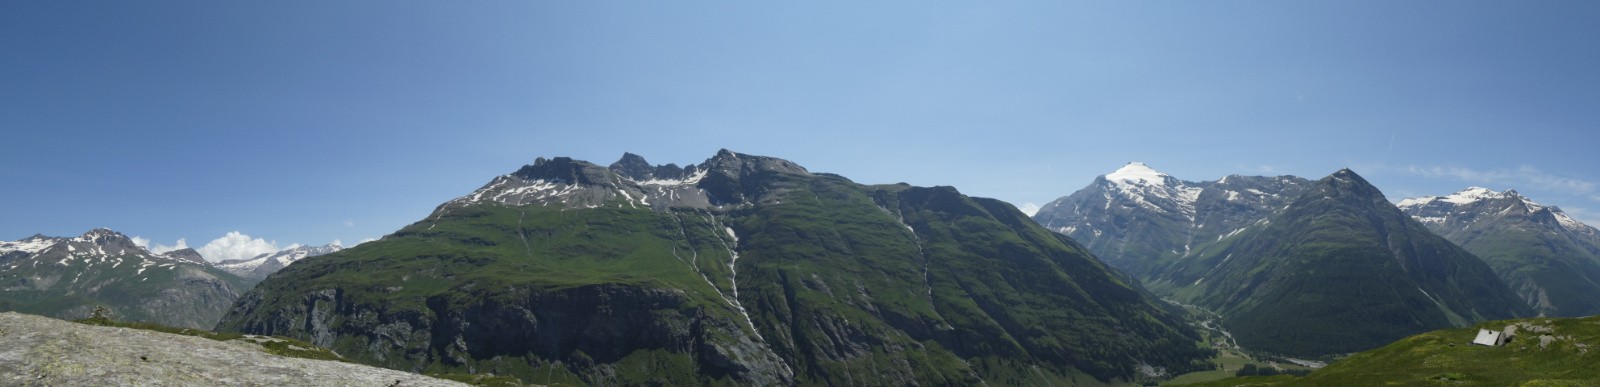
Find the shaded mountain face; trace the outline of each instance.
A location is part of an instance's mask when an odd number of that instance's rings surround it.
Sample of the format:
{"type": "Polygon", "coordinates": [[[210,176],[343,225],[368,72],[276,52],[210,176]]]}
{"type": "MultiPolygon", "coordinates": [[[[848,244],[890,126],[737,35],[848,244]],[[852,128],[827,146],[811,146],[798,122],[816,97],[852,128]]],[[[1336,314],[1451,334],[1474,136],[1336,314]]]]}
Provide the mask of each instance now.
{"type": "Polygon", "coordinates": [[[201,262],[197,263],[186,252],[177,251],[157,256],[136,245],[126,236],[111,230],[96,229],[72,238],[36,236],[13,242],[0,242],[0,307],[0,311],[16,311],[67,319],[88,318],[97,306],[106,308],[109,317],[125,321],[148,322],[172,326],[207,329],[214,325],[242,292],[243,284],[239,278],[201,262]]]}
{"type": "Polygon", "coordinates": [[[1281,212],[1206,249],[1191,261],[1169,272],[1164,279],[1180,285],[1177,295],[1183,300],[1216,309],[1242,346],[1278,353],[1311,356],[1366,350],[1418,332],[1487,320],[1525,316],[1531,313],[1480,259],[1432,232],[1388,202],[1380,192],[1352,171],[1343,170],[1311,184],[1281,212]]]}
{"type": "Polygon", "coordinates": [[[1303,190],[1309,181],[1296,177],[1229,176],[1216,181],[1185,182],[1135,161],[1110,174],[1099,177],[1088,187],[1044,205],[1032,218],[1050,230],[1067,235],[1083,243],[1101,259],[1124,272],[1144,280],[1156,278],[1174,263],[1193,256],[1199,249],[1236,233],[1284,207],[1303,190]]]}
{"type": "Polygon", "coordinates": [[[1485,260],[1518,295],[1539,314],[1553,316],[1584,316],[1600,314],[1600,231],[1573,219],[1556,207],[1540,205],[1514,191],[1495,192],[1484,188],[1474,187],[1449,195],[1414,198],[1401,201],[1398,207],[1434,231],[1485,260]]]}
{"type": "Polygon", "coordinates": [[[629,154],[609,168],[568,158],[541,159],[438,208],[430,216],[382,239],[285,268],[242,297],[218,329],[303,338],[362,362],[407,370],[464,370],[516,376],[532,383],[629,384],[695,384],[725,382],[745,384],[1064,384],[1138,378],[1140,373],[1178,372],[1210,366],[1194,332],[1132,281],[1094,259],[1084,248],[1035,224],[1010,205],[994,200],[968,197],[949,187],[867,186],[835,175],[813,173],[786,160],[724,151],[696,166],[653,168],[629,154]]]}
{"type": "Polygon", "coordinates": [[[297,261],[305,258],[323,255],[344,249],[339,245],[331,244],[322,246],[298,246],[271,253],[264,253],[248,259],[226,260],[218,262],[215,266],[223,270],[241,277],[251,284],[257,283],[268,276],[297,261]]]}

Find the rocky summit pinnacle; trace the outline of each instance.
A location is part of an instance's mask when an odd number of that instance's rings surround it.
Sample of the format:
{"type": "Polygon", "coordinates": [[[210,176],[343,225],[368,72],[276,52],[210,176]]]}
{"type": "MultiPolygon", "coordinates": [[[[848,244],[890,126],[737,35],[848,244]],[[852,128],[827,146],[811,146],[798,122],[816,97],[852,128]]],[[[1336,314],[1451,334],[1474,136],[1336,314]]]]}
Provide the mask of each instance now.
{"type": "Polygon", "coordinates": [[[694,165],[684,168],[679,167],[675,164],[669,164],[657,166],[653,166],[641,156],[625,152],[621,159],[609,166],[610,170],[626,178],[639,182],[661,181],[682,179],[691,174],[696,170],[694,165]]]}

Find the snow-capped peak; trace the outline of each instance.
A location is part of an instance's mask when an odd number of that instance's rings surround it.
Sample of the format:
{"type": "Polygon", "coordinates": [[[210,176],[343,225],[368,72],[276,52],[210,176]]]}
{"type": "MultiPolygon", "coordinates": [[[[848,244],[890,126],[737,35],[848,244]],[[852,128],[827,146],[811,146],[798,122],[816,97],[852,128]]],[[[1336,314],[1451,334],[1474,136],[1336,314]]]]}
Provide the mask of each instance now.
{"type": "Polygon", "coordinates": [[[1155,170],[1141,162],[1131,162],[1104,177],[1109,181],[1120,184],[1149,185],[1160,185],[1165,184],[1166,180],[1170,176],[1155,170]]]}
{"type": "MultiPolygon", "coordinates": [[[[1488,200],[1515,199],[1507,208],[1500,209],[1498,205],[1494,211],[1522,211],[1532,213],[1547,209],[1563,228],[1576,232],[1588,234],[1600,233],[1593,228],[1574,219],[1557,207],[1541,205],[1513,190],[1508,190],[1497,192],[1487,188],[1473,186],[1447,196],[1427,196],[1402,200],[1396,205],[1403,210],[1415,211],[1435,203],[1446,203],[1443,208],[1453,208],[1457,206],[1471,205],[1488,200]]],[[[1442,222],[1453,216],[1451,210],[1426,216],[1416,215],[1423,222],[1442,222]]]]}
{"type": "Polygon", "coordinates": [[[1116,192],[1142,206],[1153,210],[1174,211],[1191,217],[1195,215],[1194,204],[1202,188],[1190,187],[1177,179],[1156,170],[1141,162],[1130,162],[1121,168],[1102,177],[1111,184],[1111,190],[1116,192]],[[1167,202],[1175,203],[1177,208],[1165,208],[1155,202],[1167,202]]]}
{"type": "Polygon", "coordinates": [[[235,274],[248,277],[263,277],[282,268],[302,259],[331,253],[343,250],[342,246],[332,244],[321,246],[306,246],[297,244],[286,249],[270,253],[264,253],[248,259],[222,261],[218,263],[217,267],[235,274]]]}
{"type": "Polygon", "coordinates": [[[1516,193],[1510,191],[1502,192],[1498,192],[1482,187],[1469,187],[1469,188],[1441,198],[1444,201],[1457,204],[1468,204],[1483,200],[1507,198],[1516,193]]]}
{"type": "Polygon", "coordinates": [[[35,236],[13,242],[0,241],[0,254],[4,254],[16,251],[21,251],[26,254],[36,254],[56,244],[59,240],[55,238],[46,237],[41,235],[35,235],[35,236]]]}
{"type": "MultiPolygon", "coordinates": [[[[1459,205],[1465,205],[1487,200],[1521,197],[1518,193],[1512,190],[1497,192],[1487,188],[1473,186],[1447,196],[1428,196],[1405,199],[1396,204],[1401,208],[1405,208],[1421,206],[1438,201],[1459,205]]],[[[1530,205],[1535,210],[1538,206],[1524,198],[1523,201],[1530,205]]]]}

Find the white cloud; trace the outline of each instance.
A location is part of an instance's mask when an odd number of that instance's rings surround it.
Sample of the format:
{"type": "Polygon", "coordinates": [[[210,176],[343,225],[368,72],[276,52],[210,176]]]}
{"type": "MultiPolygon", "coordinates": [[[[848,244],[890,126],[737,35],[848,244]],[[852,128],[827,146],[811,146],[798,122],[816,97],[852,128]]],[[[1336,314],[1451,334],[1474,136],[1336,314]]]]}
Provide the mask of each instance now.
{"type": "MultiPolygon", "coordinates": [[[[365,243],[378,240],[378,238],[365,238],[361,240],[355,245],[356,246],[358,246],[365,243]]],[[[354,247],[355,246],[350,246],[350,247],[354,247]]]]}
{"type": "Polygon", "coordinates": [[[188,248],[185,239],[180,238],[175,245],[171,246],[157,244],[152,247],[150,239],[137,236],[133,236],[129,238],[138,246],[144,248],[154,254],[158,254],[181,249],[188,248]]]}
{"type": "Polygon", "coordinates": [[[259,238],[255,238],[237,231],[233,231],[220,238],[211,241],[196,250],[206,259],[214,262],[231,259],[241,259],[250,258],[262,254],[276,252],[281,250],[275,241],[269,241],[259,238]]]}
{"type": "Polygon", "coordinates": [[[1448,178],[1473,183],[1497,185],[1496,189],[1505,189],[1505,187],[1526,187],[1578,195],[1588,194],[1596,190],[1597,184],[1593,182],[1559,176],[1541,171],[1531,166],[1523,165],[1515,169],[1503,168],[1487,170],[1480,170],[1458,167],[1424,167],[1412,165],[1401,170],[1406,173],[1433,178],[1448,178]]]}
{"type": "Polygon", "coordinates": [[[334,239],[330,244],[335,246],[339,246],[343,247],[343,244],[341,240],[339,239],[334,239]]]}
{"type": "Polygon", "coordinates": [[[354,227],[355,223],[350,219],[346,219],[344,222],[345,227],[354,227]]]}
{"type": "Polygon", "coordinates": [[[180,237],[174,245],[170,246],[158,244],[148,249],[150,251],[156,254],[160,254],[171,251],[189,248],[186,243],[186,239],[180,237]]]}
{"type": "Polygon", "coordinates": [[[1037,204],[1029,202],[1022,205],[1017,208],[1023,212],[1023,213],[1031,217],[1035,215],[1040,209],[1040,208],[1037,204]]]}

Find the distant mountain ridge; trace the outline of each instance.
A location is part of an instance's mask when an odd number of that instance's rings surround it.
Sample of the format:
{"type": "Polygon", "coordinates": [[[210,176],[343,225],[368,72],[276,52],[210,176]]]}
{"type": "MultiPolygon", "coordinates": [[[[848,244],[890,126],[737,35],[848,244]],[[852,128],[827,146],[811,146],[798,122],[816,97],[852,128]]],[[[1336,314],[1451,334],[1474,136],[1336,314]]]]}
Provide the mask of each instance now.
{"type": "Polygon", "coordinates": [[[108,229],[95,229],[76,237],[49,237],[38,235],[13,242],[0,242],[0,311],[18,311],[70,319],[87,317],[97,306],[107,308],[107,312],[118,319],[204,329],[210,328],[246,287],[241,278],[194,260],[192,249],[153,255],[122,234],[108,229]]]}
{"type": "Polygon", "coordinates": [[[216,267],[244,278],[253,282],[257,282],[297,261],[306,258],[328,254],[342,250],[343,246],[335,244],[320,246],[302,246],[298,245],[276,252],[260,254],[254,257],[245,259],[226,260],[215,263],[216,267]]]}
{"type": "Polygon", "coordinates": [[[631,153],[609,167],[563,157],[540,159],[437,208],[431,215],[378,241],[290,265],[241,298],[218,329],[302,338],[366,363],[407,370],[472,370],[519,377],[530,383],[603,384],[1077,384],[1146,378],[1210,366],[1195,332],[1133,281],[1098,261],[1070,239],[1049,232],[1003,201],[965,196],[953,188],[858,184],[837,175],[811,172],[787,160],[722,150],[702,163],[683,167],[650,165],[631,153]]]}
{"type": "Polygon", "coordinates": [[[1399,203],[1399,208],[1440,234],[1484,259],[1525,302],[1542,315],[1573,317],[1600,314],[1600,231],[1570,217],[1557,207],[1540,205],[1513,190],[1497,192],[1481,187],[1470,187],[1450,195],[1406,199],[1399,203]]]}

